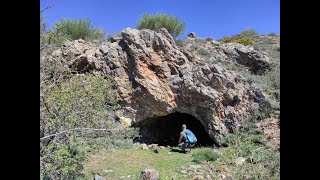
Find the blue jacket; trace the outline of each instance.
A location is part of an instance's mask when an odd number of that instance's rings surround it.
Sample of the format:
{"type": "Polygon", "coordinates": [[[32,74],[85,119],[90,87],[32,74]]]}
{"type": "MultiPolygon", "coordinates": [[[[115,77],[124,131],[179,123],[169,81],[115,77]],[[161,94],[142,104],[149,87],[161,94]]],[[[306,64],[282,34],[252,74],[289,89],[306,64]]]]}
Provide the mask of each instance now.
{"type": "Polygon", "coordinates": [[[186,136],[185,142],[192,143],[196,143],[197,141],[197,140],[196,136],[192,133],[193,132],[187,129],[184,129],[186,130],[181,131],[185,133],[187,137],[186,136]]]}

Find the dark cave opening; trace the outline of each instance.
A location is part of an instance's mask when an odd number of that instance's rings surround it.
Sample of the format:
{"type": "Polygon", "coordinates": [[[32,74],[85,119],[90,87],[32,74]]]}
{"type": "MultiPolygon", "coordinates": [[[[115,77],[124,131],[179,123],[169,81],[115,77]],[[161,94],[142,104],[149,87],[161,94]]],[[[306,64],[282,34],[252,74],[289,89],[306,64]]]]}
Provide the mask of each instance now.
{"type": "Polygon", "coordinates": [[[149,144],[154,143],[163,146],[177,146],[179,138],[180,133],[182,130],[181,128],[182,124],[186,124],[187,128],[193,132],[198,139],[197,146],[213,146],[214,143],[205,130],[204,126],[202,125],[200,121],[191,115],[183,113],[176,112],[165,116],[159,116],[146,119],[135,125],[135,126],[140,128],[140,133],[141,137],[137,142],[149,144]]]}

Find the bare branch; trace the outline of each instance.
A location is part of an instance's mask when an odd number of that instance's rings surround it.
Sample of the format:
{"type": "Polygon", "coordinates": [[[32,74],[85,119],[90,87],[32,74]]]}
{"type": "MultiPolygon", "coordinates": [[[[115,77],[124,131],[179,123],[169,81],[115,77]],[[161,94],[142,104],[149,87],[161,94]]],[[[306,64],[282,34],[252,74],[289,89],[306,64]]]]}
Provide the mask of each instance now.
{"type": "Polygon", "coordinates": [[[54,7],[54,5],[47,5],[44,9],[40,10],[40,14],[41,13],[50,8],[54,7]]]}
{"type": "Polygon", "coordinates": [[[86,128],[73,128],[75,129],[71,129],[64,131],[63,131],[59,133],[54,134],[45,136],[39,139],[41,140],[55,136],[66,133],[72,131],[83,131],[87,130],[98,131],[102,131],[115,132],[119,132],[119,130],[117,129],[102,129],[86,128]]]}
{"type": "Polygon", "coordinates": [[[49,45],[48,43],[46,44],[42,47],[40,48],[40,52],[49,45]]]}

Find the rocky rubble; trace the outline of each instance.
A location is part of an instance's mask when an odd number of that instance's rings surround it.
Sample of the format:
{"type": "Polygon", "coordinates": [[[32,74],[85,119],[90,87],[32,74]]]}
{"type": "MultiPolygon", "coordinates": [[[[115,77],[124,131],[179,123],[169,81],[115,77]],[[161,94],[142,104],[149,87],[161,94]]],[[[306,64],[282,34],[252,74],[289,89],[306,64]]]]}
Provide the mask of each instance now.
{"type": "MultiPolygon", "coordinates": [[[[199,38],[193,33],[191,36],[191,32],[185,42],[186,44],[183,46],[190,51],[192,51],[192,47],[197,47],[202,49],[206,55],[210,57],[211,61],[223,61],[231,63],[234,63],[248,67],[251,72],[255,74],[259,74],[263,73],[271,68],[271,64],[270,60],[265,52],[257,51],[251,46],[245,46],[241,44],[235,43],[220,43],[214,40],[203,40],[199,38]]],[[[199,60],[205,60],[200,54],[199,60]]]]}

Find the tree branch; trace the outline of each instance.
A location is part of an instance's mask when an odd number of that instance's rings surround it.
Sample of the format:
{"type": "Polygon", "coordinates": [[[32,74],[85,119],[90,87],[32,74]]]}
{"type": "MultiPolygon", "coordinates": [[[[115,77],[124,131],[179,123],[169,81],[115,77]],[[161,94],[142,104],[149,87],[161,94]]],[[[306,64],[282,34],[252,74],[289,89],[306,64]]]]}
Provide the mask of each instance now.
{"type": "Polygon", "coordinates": [[[54,5],[47,5],[44,9],[40,10],[40,14],[41,13],[50,8],[54,7],[54,5]]]}
{"type": "Polygon", "coordinates": [[[71,129],[63,131],[59,133],[54,134],[45,136],[39,139],[41,140],[49,138],[55,136],[66,133],[72,131],[82,131],[87,130],[98,131],[102,131],[115,132],[119,132],[119,130],[117,129],[102,129],[86,128],[73,128],[75,129],[71,129]]]}

